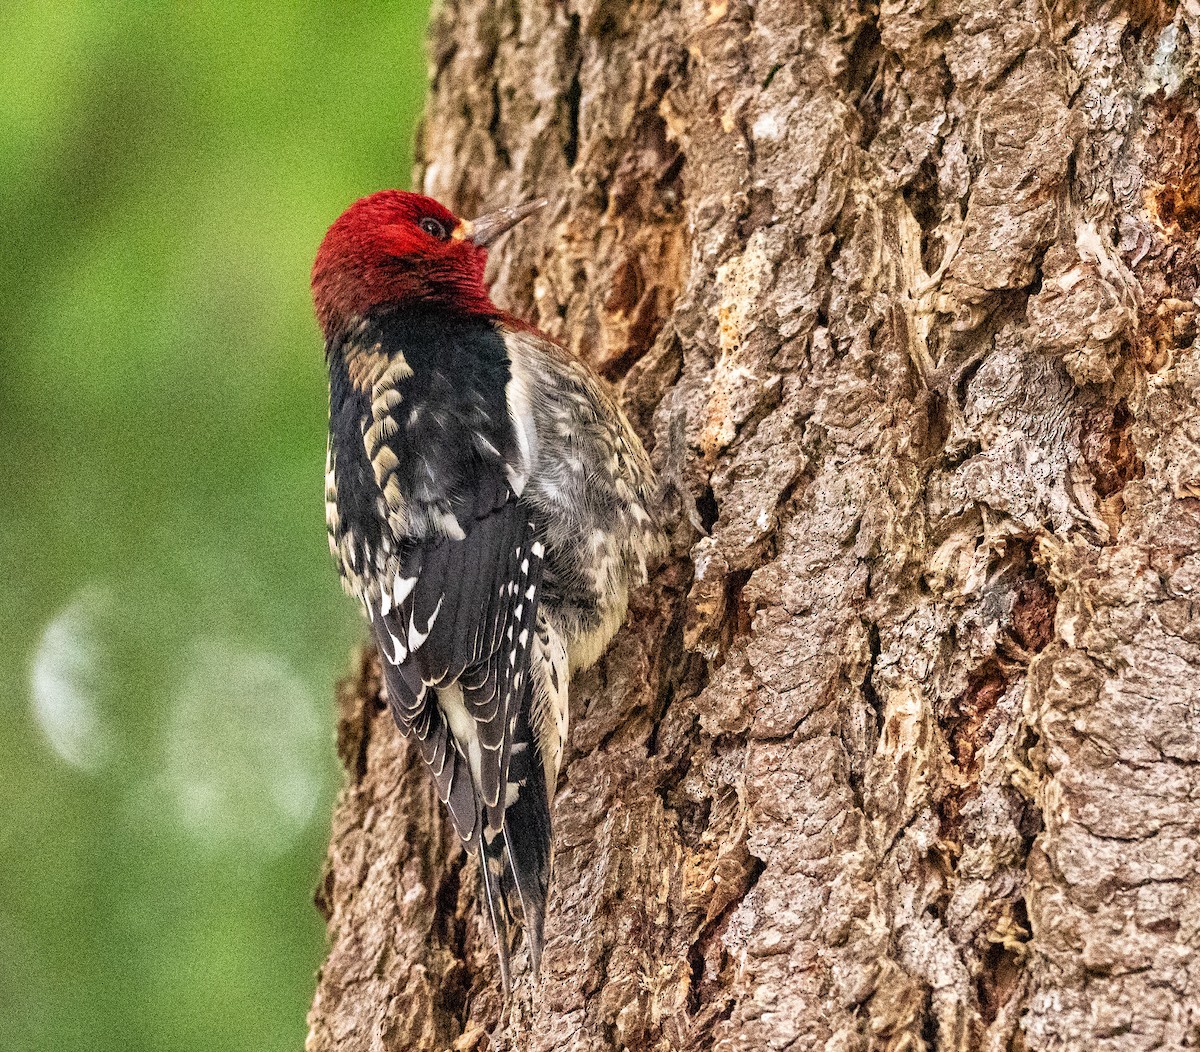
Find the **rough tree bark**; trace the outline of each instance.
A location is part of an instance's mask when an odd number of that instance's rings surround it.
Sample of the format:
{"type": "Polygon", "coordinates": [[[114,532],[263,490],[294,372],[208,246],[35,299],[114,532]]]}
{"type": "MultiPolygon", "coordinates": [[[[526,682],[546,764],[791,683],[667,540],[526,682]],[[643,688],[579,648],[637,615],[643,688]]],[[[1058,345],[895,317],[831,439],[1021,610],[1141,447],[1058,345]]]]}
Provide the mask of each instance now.
{"type": "Polygon", "coordinates": [[[661,470],[691,491],[706,537],[679,515],[672,550],[606,660],[574,684],[571,745],[557,800],[556,864],[541,985],[502,1005],[490,936],[476,908],[477,869],[455,844],[425,775],[378,705],[378,676],[369,658],[340,694],[340,751],[347,770],[319,900],[332,938],[310,1019],[309,1049],[1176,1049],[1200,1047],[1200,355],[1194,347],[1200,195],[1195,67],[1200,5],[883,0],[882,6],[772,0],[444,0],[432,24],[433,87],[421,141],[418,185],[464,212],[544,194],[554,206],[508,241],[492,264],[500,298],[564,340],[617,384],[661,470]]]}

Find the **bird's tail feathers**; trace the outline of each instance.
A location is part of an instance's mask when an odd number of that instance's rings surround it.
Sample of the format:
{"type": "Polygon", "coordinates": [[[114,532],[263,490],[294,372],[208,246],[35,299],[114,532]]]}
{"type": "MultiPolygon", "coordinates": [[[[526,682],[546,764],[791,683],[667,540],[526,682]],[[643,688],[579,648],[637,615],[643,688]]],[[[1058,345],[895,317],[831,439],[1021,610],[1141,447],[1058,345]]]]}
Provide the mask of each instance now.
{"type": "Polygon", "coordinates": [[[501,885],[512,914],[519,910],[523,919],[535,977],[539,969],[543,944],[544,922],[551,867],[551,822],[543,763],[529,723],[530,686],[516,726],[508,776],[508,798],[503,829],[505,865],[501,885]]]}
{"type": "Polygon", "coordinates": [[[510,992],[511,929],[515,921],[526,933],[534,977],[538,974],[542,954],[545,913],[551,866],[551,824],[543,761],[531,731],[529,716],[530,687],[526,691],[514,731],[508,771],[502,829],[488,829],[484,816],[480,814],[483,893],[496,935],[501,973],[506,993],[510,992]]]}
{"type": "Polygon", "coordinates": [[[504,876],[507,865],[504,838],[498,834],[493,836],[485,829],[479,839],[481,880],[489,914],[496,937],[498,957],[502,983],[506,997],[511,994],[511,942],[510,923],[514,918],[509,901],[503,890],[504,876]]]}

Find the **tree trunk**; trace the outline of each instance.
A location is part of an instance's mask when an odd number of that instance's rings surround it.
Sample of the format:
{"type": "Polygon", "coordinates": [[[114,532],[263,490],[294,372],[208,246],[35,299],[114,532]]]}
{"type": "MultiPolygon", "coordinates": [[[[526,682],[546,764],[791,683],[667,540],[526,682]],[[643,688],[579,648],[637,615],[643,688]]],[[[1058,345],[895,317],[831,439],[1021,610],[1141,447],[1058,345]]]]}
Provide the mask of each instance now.
{"type": "Polygon", "coordinates": [[[521,955],[515,998],[503,1004],[490,932],[477,908],[477,867],[455,843],[426,774],[381,707],[372,658],[340,694],[340,751],[347,770],[320,898],[332,939],[312,1011],[309,1050],[432,1049],[1179,1049],[1200,1047],[1200,356],[1194,349],[1200,154],[1194,81],[1200,5],[884,0],[883,6],[700,0],[445,0],[432,27],[433,86],[420,147],[419,186],[465,213],[542,194],[554,204],[494,253],[498,298],[563,340],[617,385],[663,476],[695,498],[694,512],[674,514],[672,555],[641,594],[608,657],[572,685],[572,738],[556,801],[555,871],[540,984],[531,988],[521,955]]]}

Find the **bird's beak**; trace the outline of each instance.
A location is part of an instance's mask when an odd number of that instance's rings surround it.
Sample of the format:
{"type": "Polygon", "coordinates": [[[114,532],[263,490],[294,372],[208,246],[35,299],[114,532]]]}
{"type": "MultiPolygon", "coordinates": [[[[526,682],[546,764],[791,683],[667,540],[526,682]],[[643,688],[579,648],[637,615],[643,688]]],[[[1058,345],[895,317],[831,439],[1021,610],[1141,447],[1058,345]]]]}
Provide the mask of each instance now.
{"type": "Polygon", "coordinates": [[[465,220],[460,224],[461,237],[480,247],[488,247],[513,227],[548,204],[546,199],[537,200],[498,210],[472,220],[465,220]]]}

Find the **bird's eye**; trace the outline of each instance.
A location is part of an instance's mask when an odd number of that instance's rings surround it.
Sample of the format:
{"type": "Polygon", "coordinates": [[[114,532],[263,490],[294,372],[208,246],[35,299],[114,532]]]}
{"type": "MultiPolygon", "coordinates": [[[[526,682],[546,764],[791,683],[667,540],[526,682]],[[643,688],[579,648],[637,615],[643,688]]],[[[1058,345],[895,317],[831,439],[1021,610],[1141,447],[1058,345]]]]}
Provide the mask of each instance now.
{"type": "Polygon", "coordinates": [[[419,225],[422,230],[426,233],[440,241],[444,241],[449,238],[449,234],[444,225],[437,220],[431,217],[425,217],[420,220],[419,225]]]}

